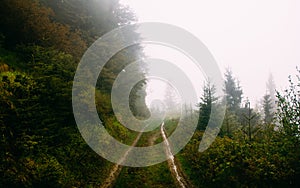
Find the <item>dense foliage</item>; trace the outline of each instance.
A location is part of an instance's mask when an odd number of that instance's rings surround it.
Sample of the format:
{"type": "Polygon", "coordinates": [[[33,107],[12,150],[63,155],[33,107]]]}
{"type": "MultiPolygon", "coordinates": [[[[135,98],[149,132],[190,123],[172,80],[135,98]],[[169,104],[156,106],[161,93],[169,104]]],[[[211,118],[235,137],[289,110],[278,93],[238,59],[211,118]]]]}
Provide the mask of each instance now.
{"type": "MultiPolygon", "coordinates": [[[[107,177],[113,165],[92,151],[82,138],[77,129],[72,110],[72,87],[75,71],[80,59],[90,44],[113,28],[136,21],[130,11],[115,0],[2,0],[0,5],[0,187],[100,187],[107,177]]],[[[225,83],[224,88],[226,100],[222,101],[215,98],[215,87],[209,83],[204,84],[202,100],[198,105],[199,111],[190,110],[183,113],[190,115],[181,121],[185,123],[198,122],[198,129],[192,139],[179,156],[181,166],[196,187],[300,187],[300,165],[299,130],[300,88],[300,74],[295,84],[290,77],[290,87],[283,92],[277,92],[278,103],[276,107],[273,100],[274,86],[271,78],[268,84],[270,90],[264,97],[263,105],[264,117],[263,122],[259,113],[250,107],[250,103],[242,107],[243,90],[229,69],[225,75],[225,83]],[[218,105],[220,101],[227,104],[224,122],[219,135],[211,147],[203,153],[198,153],[198,147],[210,117],[212,105],[218,105]],[[200,116],[198,120],[193,119],[193,112],[200,116]],[[274,111],[277,106],[277,124],[274,111]]],[[[129,130],[118,122],[111,107],[111,88],[118,74],[125,69],[128,64],[138,58],[143,57],[143,48],[137,45],[123,50],[113,56],[102,71],[95,89],[96,104],[99,116],[108,132],[121,142],[130,145],[138,133],[129,130]]],[[[124,167],[115,183],[116,187],[175,187],[176,181],[168,169],[166,162],[145,168],[136,168],[124,167]]],[[[149,113],[145,104],[145,79],[134,86],[129,99],[131,112],[140,119],[148,117],[149,113]]],[[[144,133],[137,146],[147,146],[163,141],[158,127],[154,132],[144,133]]],[[[146,71],[144,67],[137,66],[132,70],[130,79],[145,77],[146,71]]],[[[174,119],[165,122],[168,137],[175,130],[178,120],[174,119]]],[[[171,108],[177,110],[172,93],[167,93],[170,103],[174,103],[171,108]]],[[[137,41],[140,36],[136,33],[126,33],[124,37],[134,37],[137,41]]],[[[125,88],[127,83],[123,81],[118,87],[125,88]]],[[[117,97],[124,97],[122,91],[117,97]]]]}
{"type": "MultiPolygon", "coordinates": [[[[73,78],[79,60],[89,44],[106,32],[120,25],[133,21],[134,17],[116,1],[97,0],[83,1],[5,0],[0,3],[0,129],[0,155],[1,159],[0,166],[0,187],[72,187],[99,186],[106,177],[98,174],[107,174],[112,164],[93,152],[83,140],[77,129],[73,116],[71,99],[73,78]]],[[[119,124],[113,115],[111,109],[109,90],[113,80],[101,80],[106,88],[97,87],[96,97],[99,104],[97,106],[101,118],[111,134],[122,141],[130,143],[135,135],[119,124]]],[[[113,58],[111,63],[106,66],[103,73],[105,78],[114,78],[126,66],[126,62],[131,62],[139,53],[139,46],[123,52],[113,58]]],[[[143,84],[132,94],[132,103],[143,105],[144,95],[136,94],[143,84]]],[[[143,75],[142,71],[137,70],[137,74],[143,75]]],[[[135,33],[130,33],[134,37],[138,37],[135,33]]],[[[139,115],[143,117],[142,111],[139,115]]],[[[133,111],[136,111],[133,104],[133,111]]]]}
{"type": "Polygon", "coordinates": [[[202,153],[198,153],[198,147],[202,133],[197,133],[195,138],[190,143],[183,152],[182,155],[186,170],[197,187],[295,187],[299,186],[299,156],[299,146],[295,146],[295,144],[290,138],[286,138],[276,132],[271,138],[258,138],[250,142],[236,138],[232,139],[227,137],[217,138],[213,145],[206,151],[202,153]]]}
{"type": "MultiPolygon", "coordinates": [[[[197,131],[189,143],[180,155],[180,159],[186,172],[194,183],[196,187],[299,187],[300,167],[299,112],[299,103],[300,105],[299,92],[300,87],[299,80],[300,73],[298,74],[296,84],[289,78],[290,86],[283,92],[277,92],[278,106],[277,118],[279,119],[280,124],[273,124],[274,120],[270,119],[271,114],[269,96],[265,97],[264,106],[267,116],[262,124],[259,120],[255,123],[253,120],[249,126],[252,137],[249,136],[246,128],[244,132],[242,125],[236,127],[234,132],[230,136],[220,134],[210,148],[202,153],[198,152],[198,148],[204,132],[197,131]]],[[[230,119],[228,122],[231,126],[233,122],[239,124],[235,119],[230,119]]],[[[244,110],[241,107],[239,111],[244,110]]]]}

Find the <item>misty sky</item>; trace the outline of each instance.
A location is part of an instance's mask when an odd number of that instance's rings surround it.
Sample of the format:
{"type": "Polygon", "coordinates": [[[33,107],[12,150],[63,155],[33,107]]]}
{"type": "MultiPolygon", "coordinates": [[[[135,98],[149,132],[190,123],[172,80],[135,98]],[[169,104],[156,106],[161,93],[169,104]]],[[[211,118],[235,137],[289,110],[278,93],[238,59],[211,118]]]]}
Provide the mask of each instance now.
{"type": "Polygon", "coordinates": [[[123,3],[129,5],[136,14],[140,22],[151,21],[162,22],[177,25],[187,30],[198,37],[209,49],[216,59],[222,72],[225,68],[230,67],[235,75],[239,79],[244,92],[244,96],[249,97],[252,102],[260,100],[265,93],[266,89],[266,84],[269,74],[272,73],[278,89],[281,90],[287,86],[287,79],[288,75],[296,73],[296,66],[300,64],[300,0],[193,0],[185,1],[179,0],[122,0],[123,3]]]}

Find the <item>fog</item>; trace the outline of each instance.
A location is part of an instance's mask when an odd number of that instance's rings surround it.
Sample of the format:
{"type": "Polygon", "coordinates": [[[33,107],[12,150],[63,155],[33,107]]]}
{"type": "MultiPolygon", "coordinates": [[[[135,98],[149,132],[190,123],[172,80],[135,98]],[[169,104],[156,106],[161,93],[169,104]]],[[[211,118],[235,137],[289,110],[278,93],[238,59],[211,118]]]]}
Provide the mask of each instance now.
{"type": "MultiPolygon", "coordinates": [[[[183,28],[195,35],[206,45],[215,58],[222,72],[224,72],[226,68],[230,67],[234,74],[240,81],[244,94],[244,100],[247,96],[252,102],[258,102],[266,92],[266,83],[270,73],[272,73],[278,90],[284,89],[287,85],[288,76],[295,73],[296,67],[300,61],[300,10],[300,2],[296,0],[225,0],[212,0],[208,1],[200,0],[182,1],[166,0],[162,1],[156,0],[122,0],[123,4],[128,5],[136,14],[139,22],[144,22],[151,21],[169,23],[183,28]]],[[[151,54],[154,48],[147,51],[151,54]]],[[[152,91],[156,87],[152,84],[152,91]]]]}

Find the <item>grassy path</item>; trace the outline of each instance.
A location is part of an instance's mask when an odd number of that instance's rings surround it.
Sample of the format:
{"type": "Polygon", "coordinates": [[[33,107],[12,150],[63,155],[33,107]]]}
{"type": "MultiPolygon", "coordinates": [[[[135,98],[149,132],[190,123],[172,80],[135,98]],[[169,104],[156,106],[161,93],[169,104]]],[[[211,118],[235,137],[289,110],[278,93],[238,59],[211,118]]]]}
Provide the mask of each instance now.
{"type": "Polygon", "coordinates": [[[143,133],[144,132],[140,132],[132,144],[130,149],[126,151],[124,155],[119,161],[117,165],[116,163],[111,170],[110,174],[109,175],[104,182],[101,187],[102,188],[107,188],[112,187],[112,186],[118,177],[121,171],[123,166],[119,165],[118,164],[121,164],[127,157],[129,153],[132,149],[132,147],[135,147],[138,142],[140,138],[143,133]]]}
{"type": "MultiPolygon", "coordinates": [[[[181,166],[173,155],[170,159],[162,163],[153,166],[136,168],[132,167],[124,167],[116,164],[112,169],[109,175],[106,180],[101,187],[104,188],[114,187],[119,188],[124,188],[128,187],[133,188],[149,187],[162,188],[177,188],[194,187],[187,180],[186,176],[181,169],[181,166]]],[[[175,128],[170,128],[171,125],[167,123],[164,128],[163,125],[154,130],[150,132],[140,133],[134,141],[132,146],[144,147],[154,145],[160,142],[165,142],[165,147],[166,155],[172,155],[170,148],[167,144],[166,135],[172,134],[168,130],[172,130],[175,128]],[[164,129],[166,127],[167,130],[164,129]]],[[[130,151],[129,149],[121,160],[125,160],[130,151]]]]}

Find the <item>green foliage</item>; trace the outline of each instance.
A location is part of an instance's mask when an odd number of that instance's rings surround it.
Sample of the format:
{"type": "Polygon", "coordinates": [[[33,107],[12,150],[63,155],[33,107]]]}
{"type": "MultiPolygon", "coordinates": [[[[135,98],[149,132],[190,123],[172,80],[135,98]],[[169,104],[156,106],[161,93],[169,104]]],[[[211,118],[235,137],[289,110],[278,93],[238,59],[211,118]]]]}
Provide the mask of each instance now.
{"type": "Polygon", "coordinates": [[[198,187],[288,187],[296,187],[300,182],[296,177],[299,175],[299,151],[295,156],[292,150],[293,144],[286,139],[280,140],[280,137],[274,137],[275,140],[271,141],[261,140],[255,140],[250,143],[243,140],[231,139],[227,137],[221,138],[218,137],[209,149],[202,153],[198,152],[198,148],[202,133],[198,132],[186,147],[182,153],[181,159],[185,165],[186,172],[189,174],[194,183],[198,187]]]}
{"type": "MultiPolygon", "coordinates": [[[[90,0],[86,2],[81,1],[5,0],[0,5],[0,129],[0,158],[0,187],[79,187],[98,186],[106,177],[102,174],[108,174],[112,164],[100,157],[93,151],[89,147],[81,137],[76,127],[73,116],[71,99],[72,89],[72,82],[78,61],[86,48],[86,44],[92,42],[106,32],[123,23],[132,22],[132,14],[124,7],[120,7],[118,1],[96,0],[90,0]]],[[[112,65],[105,67],[104,77],[110,79],[103,82],[106,89],[96,91],[96,101],[102,105],[97,105],[99,114],[110,134],[124,143],[130,144],[137,134],[125,128],[114,118],[110,102],[110,87],[117,75],[128,63],[133,61],[141,52],[139,46],[126,50],[114,59],[112,65]]],[[[137,109],[146,108],[144,102],[145,93],[137,93],[143,89],[145,83],[140,83],[132,94],[131,100],[133,104],[132,111],[138,116],[145,116],[144,110],[138,111],[137,109]]],[[[136,67],[136,73],[131,76],[143,76],[141,67],[136,67]]],[[[131,33],[127,36],[137,37],[131,33]]]]}
{"type": "Polygon", "coordinates": [[[86,185],[91,181],[97,182],[101,181],[101,177],[95,176],[94,171],[104,171],[110,165],[91,150],[82,139],[75,126],[72,113],[71,98],[72,81],[75,67],[75,61],[71,55],[52,49],[43,48],[38,46],[31,46],[19,49],[19,53],[24,52],[26,56],[21,55],[21,59],[28,61],[27,66],[27,73],[16,71],[8,71],[0,73],[0,100],[1,106],[0,111],[1,149],[0,154],[1,158],[0,169],[1,178],[0,187],[40,187],[81,186],[86,185]]]}
{"type": "Polygon", "coordinates": [[[290,85],[288,89],[286,89],[283,93],[277,92],[278,104],[278,109],[277,114],[280,124],[281,122],[282,127],[282,131],[288,136],[297,137],[298,142],[299,144],[300,126],[300,69],[297,69],[298,73],[297,78],[297,82],[293,84],[292,78],[293,77],[289,76],[289,81],[290,85]]]}
{"type": "Polygon", "coordinates": [[[272,100],[270,95],[266,94],[263,98],[263,102],[264,116],[264,123],[266,124],[270,124],[274,122],[275,118],[275,114],[273,112],[273,108],[274,108],[272,104],[272,100]]]}
{"type": "Polygon", "coordinates": [[[203,88],[203,94],[201,98],[200,97],[201,101],[198,105],[199,107],[199,117],[197,129],[201,130],[205,130],[210,118],[212,107],[212,105],[216,105],[217,98],[214,96],[216,91],[216,90],[215,86],[211,85],[212,84],[208,81],[203,88]]]}
{"type": "Polygon", "coordinates": [[[89,0],[85,1],[79,0],[41,0],[42,4],[46,6],[51,8],[55,14],[54,17],[58,22],[70,26],[71,30],[80,30],[82,36],[88,44],[90,44],[107,32],[115,28],[120,25],[130,23],[135,20],[135,19],[131,11],[127,10],[129,9],[120,5],[118,0],[89,0]]]}
{"type": "MultiPolygon", "coordinates": [[[[203,135],[202,132],[197,131],[187,146],[180,154],[179,158],[183,164],[183,168],[197,187],[299,187],[300,165],[299,130],[299,85],[300,79],[297,75],[298,83],[294,84],[289,78],[290,85],[289,89],[285,90],[283,94],[277,92],[278,102],[278,117],[282,126],[277,127],[271,123],[262,125],[259,120],[259,115],[248,106],[238,109],[237,113],[230,114],[231,111],[227,109],[224,122],[225,126],[222,127],[220,135],[224,137],[217,137],[213,144],[207,150],[201,153],[197,151],[203,135]],[[244,113],[246,120],[250,120],[250,126],[235,132],[226,131],[226,124],[230,127],[234,126],[235,122],[244,124],[240,118],[244,113]],[[252,139],[244,139],[248,136],[252,135],[252,139]],[[227,119],[232,116],[232,121],[227,119]],[[250,128],[248,132],[246,128],[250,128]]],[[[265,104],[269,104],[269,97],[266,97],[265,104]]]]}
{"type": "Polygon", "coordinates": [[[1,182],[1,186],[16,187],[56,187],[61,187],[64,183],[66,175],[64,170],[62,166],[54,157],[44,155],[42,156],[28,156],[25,158],[20,159],[13,164],[14,166],[6,171],[2,177],[5,178],[1,182]]]}
{"type": "MultiPolygon", "coordinates": [[[[76,0],[3,0],[0,5],[0,155],[0,187],[95,187],[101,185],[113,164],[100,157],[85,143],[77,129],[74,121],[71,98],[72,83],[77,64],[87,45],[108,31],[120,25],[134,21],[133,17],[126,7],[121,7],[118,0],[90,0],[86,1],[76,0]]],[[[245,134],[239,129],[243,123],[243,114],[247,113],[246,108],[241,108],[242,90],[230,71],[227,70],[225,88],[228,108],[220,135],[209,149],[202,153],[197,152],[202,133],[197,131],[193,138],[180,155],[184,168],[197,187],[299,187],[300,166],[299,131],[299,95],[300,77],[295,85],[290,78],[290,88],[278,94],[278,117],[282,125],[280,131],[274,131],[274,126],[264,127],[257,131],[251,126],[251,134],[256,133],[251,142],[245,139],[245,134]]],[[[141,46],[133,46],[118,52],[102,70],[96,89],[96,104],[100,119],[110,134],[124,144],[131,144],[137,133],[126,128],[117,121],[112,110],[110,94],[113,83],[117,76],[128,64],[143,55],[141,46]]],[[[144,187],[173,187],[174,181],[165,162],[158,165],[145,168],[125,168],[116,183],[116,187],[130,187],[146,185],[144,187]]],[[[145,102],[145,79],[134,87],[130,95],[130,107],[132,114],[141,119],[149,116],[145,102]]],[[[200,107],[200,126],[206,125],[214,100],[214,88],[206,85],[200,107]]],[[[130,73],[129,80],[122,80],[118,87],[122,90],[128,86],[126,82],[130,82],[136,78],[144,78],[146,70],[138,64],[130,73]]],[[[152,143],[162,142],[157,128],[154,132],[146,133],[138,145],[145,146],[151,136],[155,136],[152,143]]],[[[167,134],[171,136],[179,120],[165,121],[167,134]]],[[[197,123],[192,112],[186,111],[185,123],[197,123]]],[[[135,33],[124,33],[124,38],[133,37],[138,41],[139,36],[135,33]]],[[[269,98],[265,97],[265,114],[269,114],[269,98]]],[[[85,101],[88,111],[93,104],[89,101],[85,101]]],[[[250,124],[260,124],[254,120],[250,124]]],[[[269,122],[271,118],[266,118],[265,123],[269,122]]],[[[87,89],[82,95],[89,94],[87,89]]],[[[122,91],[118,97],[124,97],[122,91]]],[[[250,117],[254,114],[250,109],[250,117]]],[[[85,86],[89,89],[96,88],[85,86]]]]}
{"type": "Polygon", "coordinates": [[[245,117],[244,110],[241,106],[242,96],[243,92],[239,84],[239,81],[235,78],[234,77],[232,71],[229,69],[227,69],[225,75],[225,84],[224,88],[225,96],[223,103],[226,104],[226,109],[223,124],[220,133],[221,137],[225,135],[229,137],[232,137],[234,133],[241,130],[245,117]]]}
{"type": "MultiPolygon", "coordinates": [[[[37,84],[33,79],[33,78],[23,73],[17,72],[4,72],[0,74],[0,101],[1,105],[0,114],[1,129],[3,134],[3,139],[5,139],[10,138],[15,141],[23,131],[21,130],[38,120],[34,116],[33,112],[38,109],[36,103],[38,99],[35,88],[37,84]]],[[[10,139],[7,141],[11,141],[10,139]]]]}
{"type": "Polygon", "coordinates": [[[170,187],[170,188],[175,187],[175,183],[169,171],[167,162],[163,162],[163,163],[148,167],[140,168],[134,168],[124,167],[122,171],[119,178],[117,180],[115,187],[155,187],[159,188],[170,187]]]}
{"type": "Polygon", "coordinates": [[[2,159],[0,170],[0,172],[4,178],[0,183],[0,185],[10,185],[27,184],[28,175],[27,169],[22,158],[32,153],[35,148],[40,144],[39,140],[41,136],[36,135],[37,131],[35,126],[31,126],[37,124],[39,120],[37,114],[39,109],[37,105],[38,97],[36,93],[36,89],[37,84],[33,79],[33,78],[23,73],[17,72],[5,72],[0,74],[0,99],[1,107],[0,111],[1,143],[1,150],[0,154],[2,159]]]}
{"type": "Polygon", "coordinates": [[[54,13],[52,10],[41,5],[39,1],[25,0],[3,0],[0,5],[0,15],[1,19],[0,26],[0,30],[5,36],[5,44],[10,47],[14,47],[18,44],[34,44],[41,45],[45,47],[54,47],[57,49],[73,55],[75,57],[79,57],[84,51],[86,47],[85,42],[81,38],[79,31],[71,31],[68,25],[66,25],[53,21],[54,13]]]}
{"type": "Polygon", "coordinates": [[[233,77],[233,73],[231,72],[228,68],[225,74],[225,86],[224,90],[226,99],[226,104],[229,110],[233,112],[235,112],[240,108],[242,97],[243,92],[239,85],[239,82],[233,77]]]}
{"type": "Polygon", "coordinates": [[[240,125],[240,129],[250,141],[253,138],[262,127],[262,124],[260,120],[260,114],[256,112],[251,108],[250,107],[250,103],[245,103],[247,104],[244,108],[240,108],[238,112],[239,121],[241,126],[240,125]]]}
{"type": "MultiPolygon", "coordinates": [[[[142,50],[140,46],[133,46],[125,49],[115,54],[105,65],[102,70],[98,80],[96,88],[100,90],[100,92],[110,94],[112,91],[112,87],[114,83],[114,87],[118,89],[119,92],[115,92],[114,94],[116,98],[124,100],[128,98],[125,91],[127,90],[131,83],[135,83],[136,80],[141,80],[131,90],[129,98],[129,102],[130,112],[125,109],[128,109],[124,106],[119,105],[118,110],[124,114],[128,113],[128,117],[133,115],[138,118],[142,119],[149,116],[149,111],[145,103],[145,99],[146,95],[145,90],[145,86],[146,82],[145,77],[145,70],[138,64],[131,65],[131,70],[127,70],[126,73],[128,75],[127,79],[120,80],[116,85],[114,82],[117,77],[130,63],[135,61],[142,53],[142,50]]],[[[127,35],[136,35],[133,33],[127,33],[127,35]]]]}
{"type": "Polygon", "coordinates": [[[9,66],[9,69],[5,68],[0,72],[9,71],[13,66],[15,70],[22,69],[25,67],[23,63],[19,63],[22,62],[18,56],[17,53],[6,50],[5,49],[0,47],[0,66],[6,65],[9,66]]]}
{"type": "Polygon", "coordinates": [[[232,137],[235,132],[241,127],[239,122],[238,120],[238,116],[227,108],[225,112],[225,114],[223,122],[219,135],[222,136],[232,137]]]}

